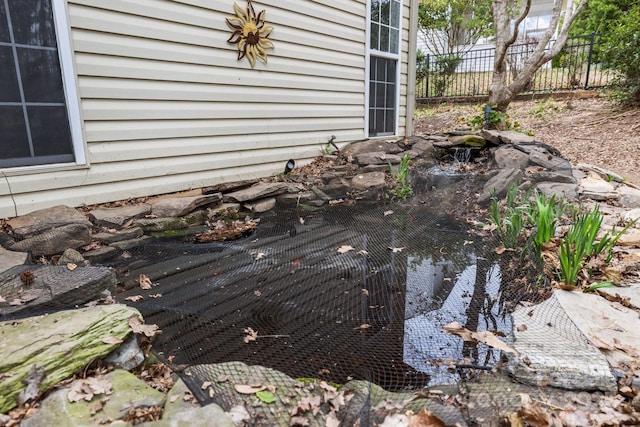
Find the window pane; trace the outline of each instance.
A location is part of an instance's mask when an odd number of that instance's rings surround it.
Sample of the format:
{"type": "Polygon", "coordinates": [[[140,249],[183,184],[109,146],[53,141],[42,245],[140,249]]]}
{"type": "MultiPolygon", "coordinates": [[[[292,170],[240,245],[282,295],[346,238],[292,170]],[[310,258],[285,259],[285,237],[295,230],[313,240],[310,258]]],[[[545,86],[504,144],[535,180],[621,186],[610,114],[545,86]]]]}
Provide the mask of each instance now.
{"type": "Polygon", "coordinates": [[[379,25],[377,24],[373,24],[373,22],[371,26],[370,45],[370,49],[380,50],[379,49],[379,25]]]}
{"type": "Polygon", "coordinates": [[[399,35],[399,31],[396,29],[390,29],[390,51],[391,53],[395,53],[397,54],[399,50],[399,39],[398,41],[399,35]]]}
{"type": "Polygon", "coordinates": [[[52,9],[51,6],[51,0],[9,0],[9,9],[11,16],[15,41],[18,44],[25,44],[29,45],[55,47],[56,41],[52,9]]]}
{"type": "Polygon", "coordinates": [[[389,24],[390,12],[390,4],[391,0],[383,0],[381,1],[380,22],[383,24],[387,25],[389,24]]]}
{"type": "Polygon", "coordinates": [[[376,77],[375,77],[377,81],[386,81],[386,64],[388,61],[382,58],[375,58],[377,59],[376,64],[376,77]]]}
{"type": "Polygon", "coordinates": [[[384,128],[385,118],[384,110],[380,109],[379,109],[375,111],[376,117],[375,130],[377,134],[383,133],[384,132],[384,128]]]}
{"type": "Polygon", "coordinates": [[[386,74],[387,76],[386,81],[391,83],[395,82],[396,70],[396,61],[391,60],[387,60],[386,63],[386,74]]]}
{"type": "Polygon", "coordinates": [[[384,83],[377,83],[376,86],[376,93],[375,102],[377,107],[380,107],[385,106],[385,96],[386,92],[384,83]]]}
{"type": "Polygon", "coordinates": [[[7,16],[5,8],[3,1],[0,1],[0,42],[10,42],[10,36],[9,36],[7,16]]]}
{"type": "Polygon", "coordinates": [[[45,156],[67,154],[72,154],[71,138],[66,110],[64,106],[48,106],[44,107],[28,107],[28,113],[32,136],[34,151],[36,156],[45,156]]]}
{"type": "Polygon", "coordinates": [[[395,85],[391,84],[387,84],[389,85],[386,85],[386,100],[384,105],[387,107],[395,107],[395,85]]]}
{"type": "Polygon", "coordinates": [[[19,102],[21,101],[15,69],[12,47],[4,46],[0,46],[0,102],[19,102]]]}
{"type": "Polygon", "coordinates": [[[29,157],[30,154],[26,129],[22,107],[16,106],[0,106],[0,116],[3,120],[0,120],[0,159],[8,159],[18,157],[29,157]]]}
{"type": "Polygon", "coordinates": [[[389,28],[385,26],[381,26],[380,31],[380,46],[379,50],[383,52],[389,52],[389,28]]]}
{"type": "Polygon", "coordinates": [[[63,103],[65,100],[57,51],[37,49],[21,48],[18,51],[18,55],[26,102],[50,102],[63,103]]]}
{"type": "Polygon", "coordinates": [[[391,2],[390,21],[390,26],[393,28],[399,29],[400,25],[400,2],[396,1],[391,2]]]}
{"type": "Polygon", "coordinates": [[[379,1],[375,0],[371,0],[371,22],[374,23],[379,23],[380,21],[380,5],[379,1]]]}
{"type": "Polygon", "coordinates": [[[395,130],[395,115],[393,111],[394,110],[389,109],[388,110],[384,110],[386,111],[384,128],[384,132],[389,133],[393,133],[395,130]]]}

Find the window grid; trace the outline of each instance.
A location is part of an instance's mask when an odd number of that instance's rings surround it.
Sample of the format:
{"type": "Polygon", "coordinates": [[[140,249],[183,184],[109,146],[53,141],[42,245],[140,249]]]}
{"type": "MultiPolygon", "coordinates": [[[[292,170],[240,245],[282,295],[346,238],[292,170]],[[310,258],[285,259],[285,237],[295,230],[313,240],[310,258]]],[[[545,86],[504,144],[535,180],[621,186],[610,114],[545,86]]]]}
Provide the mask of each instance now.
{"type": "Polygon", "coordinates": [[[0,89],[0,134],[0,167],[10,167],[69,162],[74,160],[72,143],[57,47],[51,3],[38,0],[0,0],[0,27],[5,27],[0,32],[0,89]]]}

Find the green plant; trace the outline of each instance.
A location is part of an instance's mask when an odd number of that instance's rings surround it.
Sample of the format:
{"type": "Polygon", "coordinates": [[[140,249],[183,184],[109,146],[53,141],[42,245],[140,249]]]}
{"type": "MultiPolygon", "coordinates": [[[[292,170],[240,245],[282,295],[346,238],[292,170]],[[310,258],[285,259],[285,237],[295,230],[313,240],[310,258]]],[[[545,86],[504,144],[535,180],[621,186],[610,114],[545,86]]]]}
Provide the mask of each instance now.
{"type": "Polygon", "coordinates": [[[413,195],[413,190],[409,178],[410,169],[409,166],[409,155],[405,154],[402,159],[397,171],[394,174],[393,167],[389,164],[390,171],[394,180],[394,184],[393,188],[389,190],[390,197],[405,200],[413,195]]]}
{"type": "Polygon", "coordinates": [[[599,289],[606,288],[611,288],[615,287],[610,279],[606,281],[598,282],[592,284],[588,286],[584,289],[584,292],[592,292],[599,289]]]}
{"type": "Polygon", "coordinates": [[[326,143],[325,145],[321,146],[321,153],[324,155],[329,155],[333,153],[334,151],[334,147],[330,144],[332,143],[326,143]]]}
{"type": "Polygon", "coordinates": [[[550,112],[552,114],[561,110],[557,103],[552,100],[545,100],[547,101],[535,103],[537,104],[530,109],[530,113],[536,117],[540,119],[545,119],[550,112]]]}
{"type": "Polygon", "coordinates": [[[510,117],[507,113],[496,110],[496,105],[489,106],[484,104],[480,113],[466,120],[468,125],[476,129],[484,128],[487,124],[487,107],[489,107],[488,116],[488,126],[490,129],[511,130],[516,130],[520,128],[520,124],[516,121],[512,121],[510,117]]]}
{"type": "Polygon", "coordinates": [[[492,196],[489,211],[490,219],[496,227],[496,232],[503,245],[507,248],[515,248],[522,232],[525,224],[526,207],[516,204],[518,188],[517,185],[512,185],[508,190],[505,199],[505,203],[502,208],[495,194],[492,196]]]}

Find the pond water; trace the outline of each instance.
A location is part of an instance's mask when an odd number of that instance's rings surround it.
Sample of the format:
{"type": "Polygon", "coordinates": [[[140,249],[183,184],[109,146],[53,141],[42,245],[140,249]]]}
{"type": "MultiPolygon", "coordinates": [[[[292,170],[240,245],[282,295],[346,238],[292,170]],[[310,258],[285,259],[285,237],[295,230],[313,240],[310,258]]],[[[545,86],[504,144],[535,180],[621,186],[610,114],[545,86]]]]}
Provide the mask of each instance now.
{"type": "Polygon", "coordinates": [[[138,287],[116,294],[118,302],[139,295],[142,300],[127,302],[141,311],[147,323],[157,323],[163,331],[153,344],[162,359],[175,365],[213,363],[237,360],[278,369],[293,377],[312,377],[343,384],[351,379],[367,379],[391,391],[420,388],[428,385],[451,384],[474,369],[490,368],[498,362],[499,353],[482,344],[472,344],[442,331],[442,326],[454,320],[471,330],[489,330],[508,334],[512,327],[501,303],[505,300],[500,268],[494,256],[495,243],[469,233],[466,226],[427,206],[406,206],[359,203],[353,206],[338,205],[318,210],[279,209],[263,214],[257,230],[250,236],[231,242],[198,244],[183,240],[156,240],[131,251],[112,265],[120,272],[122,282],[132,284],[143,273],[157,285],[145,292],[138,287]]]}

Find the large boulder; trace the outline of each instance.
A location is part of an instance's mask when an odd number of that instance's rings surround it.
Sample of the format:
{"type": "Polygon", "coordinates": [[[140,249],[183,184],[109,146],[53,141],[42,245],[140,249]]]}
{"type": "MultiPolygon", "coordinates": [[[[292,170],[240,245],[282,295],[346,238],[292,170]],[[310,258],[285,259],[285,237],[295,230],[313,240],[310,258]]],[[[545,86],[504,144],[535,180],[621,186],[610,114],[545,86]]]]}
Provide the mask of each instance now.
{"type": "MultiPolygon", "coordinates": [[[[23,382],[31,370],[40,371],[44,374],[39,381],[33,380],[31,387],[41,392],[69,377],[94,360],[107,355],[118,346],[117,342],[123,339],[132,332],[129,322],[130,317],[140,317],[139,311],[126,305],[114,304],[66,311],[16,320],[0,322],[0,413],[4,413],[18,405],[18,397],[28,386],[23,382]]],[[[23,395],[22,399],[35,398],[23,395]]]]}

